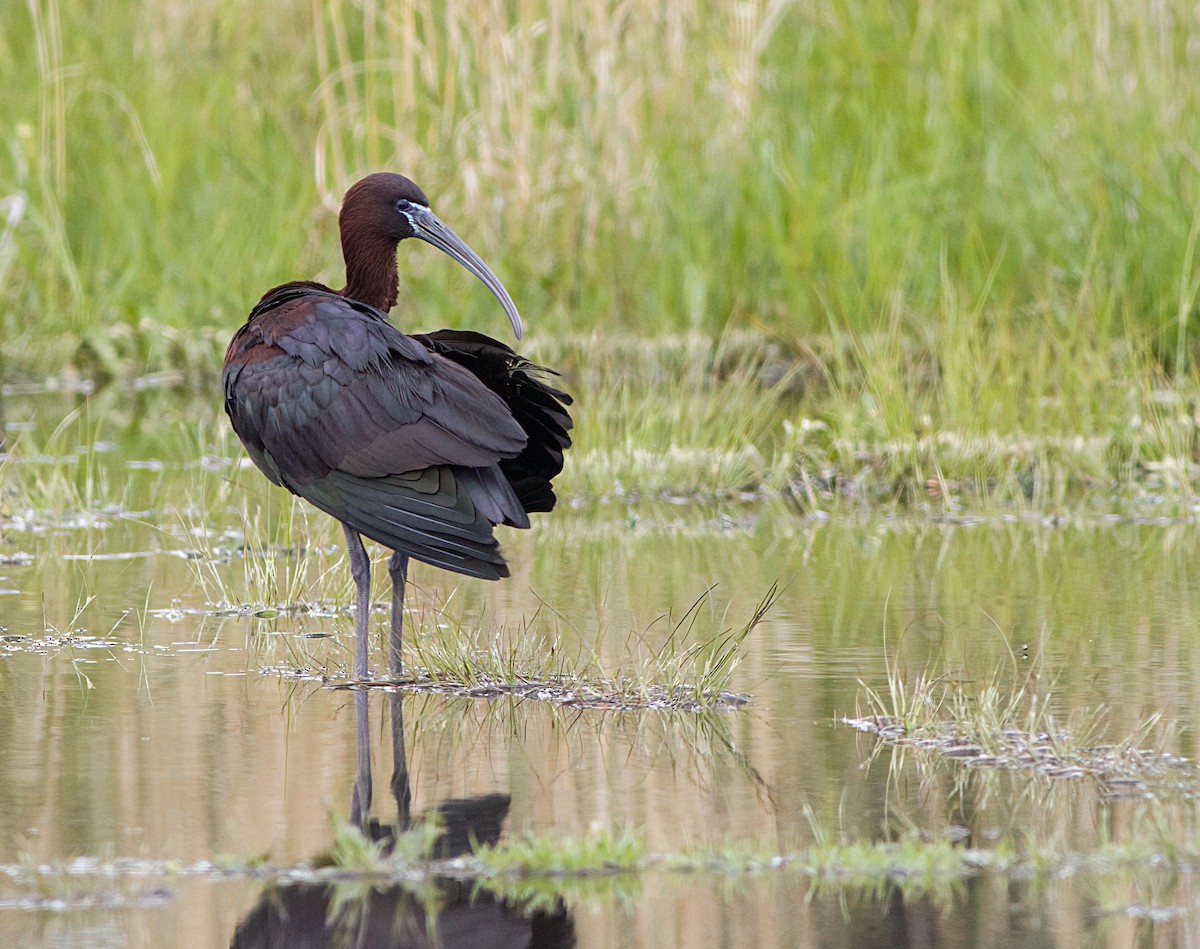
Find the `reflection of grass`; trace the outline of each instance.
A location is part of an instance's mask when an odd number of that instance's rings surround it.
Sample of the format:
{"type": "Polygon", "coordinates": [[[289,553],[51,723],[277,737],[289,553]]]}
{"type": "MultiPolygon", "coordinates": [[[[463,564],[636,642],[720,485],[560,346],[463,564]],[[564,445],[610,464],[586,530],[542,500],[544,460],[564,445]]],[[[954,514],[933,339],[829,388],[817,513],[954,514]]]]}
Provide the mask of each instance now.
{"type": "Polygon", "coordinates": [[[1104,895],[1103,904],[1118,910],[1139,894],[1169,888],[1171,880],[1200,863],[1193,827],[1186,839],[1177,839],[1170,828],[1148,819],[1127,842],[1104,841],[1087,853],[1044,846],[1011,833],[985,847],[911,831],[888,839],[847,839],[831,828],[813,826],[816,840],[808,846],[781,846],[777,839],[727,839],[665,852],[649,852],[637,830],[596,828],[577,837],[553,832],[528,833],[476,848],[473,854],[441,859],[428,857],[433,832],[420,828],[410,832],[404,856],[392,856],[348,825],[338,826],[334,851],[309,864],[278,865],[259,857],[224,856],[214,861],[120,859],[113,861],[83,858],[65,866],[43,862],[0,867],[12,896],[0,899],[5,906],[35,909],[45,905],[125,905],[132,886],[135,905],[140,893],[156,893],[150,882],[187,876],[224,880],[245,878],[285,885],[327,883],[339,888],[339,898],[349,903],[371,890],[395,886],[435,901],[437,878],[474,879],[479,886],[530,910],[599,899],[636,897],[645,873],[711,874],[727,878],[781,874],[808,881],[814,892],[881,897],[895,886],[911,899],[948,900],[968,876],[987,875],[994,879],[1038,884],[1073,876],[1104,895]]]}
{"type": "Polygon", "coordinates": [[[357,826],[339,821],[335,822],[335,838],[333,847],[327,856],[318,861],[318,865],[334,867],[342,871],[364,875],[386,875],[399,869],[428,862],[434,847],[443,830],[437,819],[428,819],[417,823],[414,827],[381,840],[374,840],[363,834],[357,826]]]}
{"type": "Polygon", "coordinates": [[[580,837],[564,836],[557,834],[531,834],[503,839],[493,846],[481,848],[475,854],[482,868],[489,876],[504,875],[575,876],[633,871],[641,866],[645,853],[642,836],[630,829],[611,831],[598,829],[580,837]]]}

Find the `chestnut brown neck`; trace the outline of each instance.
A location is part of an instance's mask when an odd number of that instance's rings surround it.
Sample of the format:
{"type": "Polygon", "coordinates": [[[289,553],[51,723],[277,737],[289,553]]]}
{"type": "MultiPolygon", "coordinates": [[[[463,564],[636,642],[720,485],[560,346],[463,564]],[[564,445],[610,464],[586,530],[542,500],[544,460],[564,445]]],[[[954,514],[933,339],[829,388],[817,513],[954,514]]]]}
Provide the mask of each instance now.
{"type": "Polygon", "coordinates": [[[356,224],[355,220],[343,218],[341,229],[341,240],[346,269],[347,283],[341,294],[374,307],[386,313],[395,305],[398,297],[397,242],[379,233],[356,224]]]}

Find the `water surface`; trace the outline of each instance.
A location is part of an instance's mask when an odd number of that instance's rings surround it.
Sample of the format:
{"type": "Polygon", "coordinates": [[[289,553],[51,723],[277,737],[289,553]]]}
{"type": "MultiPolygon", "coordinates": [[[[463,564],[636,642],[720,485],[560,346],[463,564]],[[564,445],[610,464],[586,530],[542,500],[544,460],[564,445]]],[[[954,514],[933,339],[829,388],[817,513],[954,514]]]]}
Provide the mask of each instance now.
{"type": "MultiPolygon", "coordinates": [[[[793,851],[828,833],[873,841],[908,830],[983,845],[1014,833],[1060,851],[1084,851],[1137,836],[1148,815],[1194,841],[1194,795],[1188,785],[1150,798],[1113,796],[1089,776],[1066,781],[980,769],[880,744],[840,722],[865,710],[867,688],[886,695],[889,668],[910,684],[924,672],[1036,695],[1062,722],[1086,722],[1096,743],[1128,739],[1152,713],[1163,717],[1143,743],[1195,760],[1200,547],[1190,521],[1138,519],[1097,504],[1062,512],[992,511],[947,519],[920,512],[801,511],[780,501],[704,505],[573,497],[530,532],[503,537],[514,577],[493,585],[415,566],[409,604],[417,627],[457,627],[481,645],[538,634],[611,670],[632,669],[671,638],[691,642],[742,625],[775,582],[783,593],[748,639],[731,687],[753,697],[741,710],[705,714],[587,709],[525,699],[371,693],[367,712],[376,787],[372,813],[382,829],[406,822],[405,805],[390,792],[395,702],[402,717],[412,819],[448,809],[483,809],[498,833],[584,836],[597,827],[640,831],[653,854],[732,842],[793,851]]],[[[394,887],[355,883],[333,892],[245,872],[252,861],[274,869],[307,866],[334,846],[337,823],[349,818],[356,774],[355,692],[334,687],[348,675],[353,633],[349,586],[335,531],[246,468],[212,406],[159,390],[91,395],[9,392],[4,414],[13,455],[4,467],[0,507],[0,941],[13,945],[190,947],[265,944],[270,906],[319,919],[332,903],[427,922],[426,903],[394,887]]],[[[972,945],[1190,944],[1200,937],[1188,874],[1083,874],[1034,883],[983,873],[932,896],[891,883],[850,889],[790,871],[677,873],[661,868],[563,889],[561,905],[532,919],[470,889],[442,895],[441,936],[493,924],[493,945],[665,946],[972,945]]],[[[387,627],[381,575],[375,629],[387,627]]]]}

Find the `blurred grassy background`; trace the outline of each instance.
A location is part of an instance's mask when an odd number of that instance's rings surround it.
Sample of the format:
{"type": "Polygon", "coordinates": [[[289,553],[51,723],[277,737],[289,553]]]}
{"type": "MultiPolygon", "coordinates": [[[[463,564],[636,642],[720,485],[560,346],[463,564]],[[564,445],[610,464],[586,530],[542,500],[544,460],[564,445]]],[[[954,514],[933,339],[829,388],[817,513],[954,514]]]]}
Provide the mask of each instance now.
{"type": "MultiPolygon", "coordinates": [[[[820,423],[839,453],[940,432],[1102,436],[1117,441],[1123,461],[1194,452],[1193,321],[1200,281],[1195,248],[1200,225],[1200,20],[1185,0],[985,0],[975,3],[755,0],[733,3],[381,0],[277,1],[33,0],[0,13],[0,326],[9,376],[64,370],[120,377],[172,367],[209,386],[224,344],[262,290],[284,280],[311,276],[341,285],[335,213],[344,186],[371,169],[398,169],[422,183],[436,210],[495,267],[528,317],[534,353],[560,359],[574,382],[594,365],[628,369],[629,339],[708,340],[712,391],[748,380],[820,423]],[[746,373],[722,373],[732,358],[746,373]]],[[[502,335],[493,300],[433,252],[404,248],[406,297],[394,315],[404,328],[468,325],[502,335]]],[[[638,358],[665,351],[648,343],[638,358]]]]}

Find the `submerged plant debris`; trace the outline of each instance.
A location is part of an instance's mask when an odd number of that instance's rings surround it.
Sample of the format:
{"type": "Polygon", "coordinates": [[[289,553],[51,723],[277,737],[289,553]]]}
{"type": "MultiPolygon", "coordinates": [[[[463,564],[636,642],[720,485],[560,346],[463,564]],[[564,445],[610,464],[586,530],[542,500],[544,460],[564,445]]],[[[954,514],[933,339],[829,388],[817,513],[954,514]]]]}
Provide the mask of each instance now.
{"type": "Polygon", "coordinates": [[[262,674],[318,682],[339,689],[364,689],[487,699],[512,697],[583,709],[620,711],[663,710],[691,712],[734,710],[751,702],[751,695],[722,690],[698,690],[687,686],[635,685],[623,687],[612,682],[589,682],[564,676],[539,679],[499,680],[483,677],[469,681],[455,681],[442,675],[421,671],[403,679],[381,679],[346,682],[329,676],[283,666],[268,667],[261,669],[262,674]]]}

